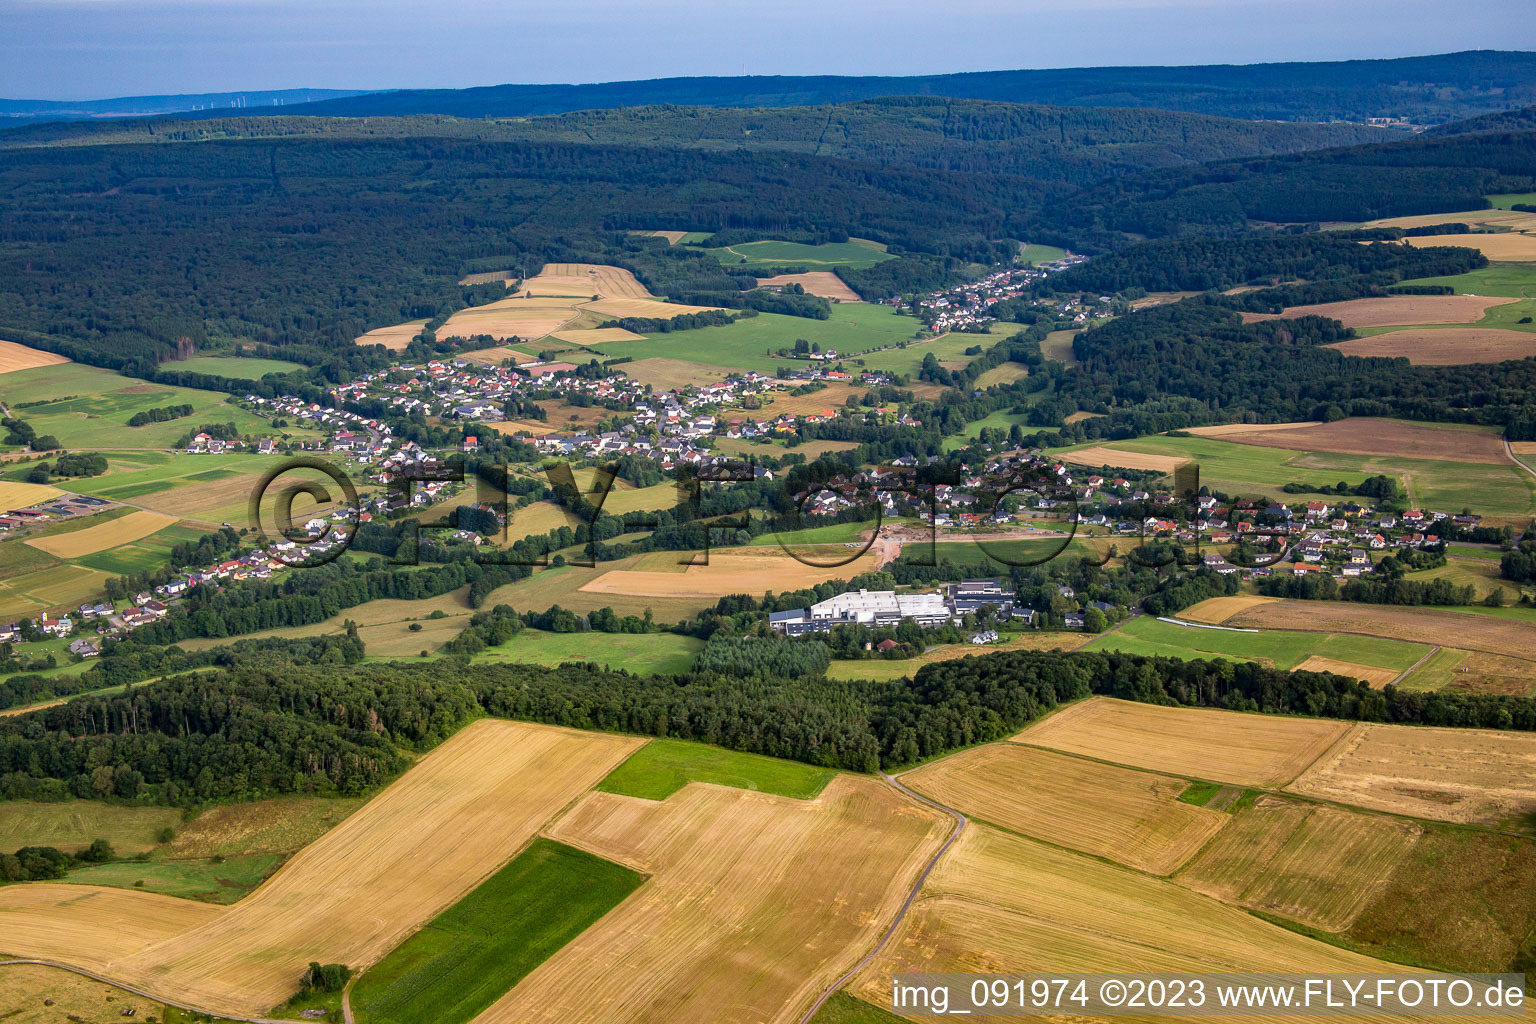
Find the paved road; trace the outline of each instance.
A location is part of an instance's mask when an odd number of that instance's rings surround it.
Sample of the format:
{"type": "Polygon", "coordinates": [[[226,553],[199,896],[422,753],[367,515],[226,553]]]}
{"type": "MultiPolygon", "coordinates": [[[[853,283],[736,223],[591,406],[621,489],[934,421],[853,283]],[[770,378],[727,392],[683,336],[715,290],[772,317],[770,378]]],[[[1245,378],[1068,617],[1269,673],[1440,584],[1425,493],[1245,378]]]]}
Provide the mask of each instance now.
{"type": "Polygon", "coordinates": [[[913,791],[899,782],[894,776],[881,772],[881,777],[889,784],[907,796],[947,814],[953,818],[956,824],[950,836],[930,860],[912,887],[904,902],[875,947],[847,972],[832,983],[801,1018],[799,1024],[808,1024],[829,998],[838,991],[878,956],[888,944],[938,862],[961,835],[968,822],[963,814],[913,791]]]}

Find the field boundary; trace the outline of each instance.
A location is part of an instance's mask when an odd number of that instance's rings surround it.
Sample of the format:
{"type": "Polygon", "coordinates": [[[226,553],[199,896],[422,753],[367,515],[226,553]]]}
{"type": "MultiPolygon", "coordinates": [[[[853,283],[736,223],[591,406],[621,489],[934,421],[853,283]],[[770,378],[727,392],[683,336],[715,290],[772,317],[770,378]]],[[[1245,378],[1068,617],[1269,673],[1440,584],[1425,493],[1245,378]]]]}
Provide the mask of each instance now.
{"type": "Polygon", "coordinates": [[[915,881],[906,898],[875,946],[848,971],[833,982],[799,1020],[799,1024],[809,1024],[825,1003],[879,956],[892,938],[940,860],[961,836],[969,822],[964,814],[914,791],[900,783],[896,777],[881,771],[880,777],[902,794],[949,815],[955,820],[956,826],[944,843],[934,854],[915,881]]]}

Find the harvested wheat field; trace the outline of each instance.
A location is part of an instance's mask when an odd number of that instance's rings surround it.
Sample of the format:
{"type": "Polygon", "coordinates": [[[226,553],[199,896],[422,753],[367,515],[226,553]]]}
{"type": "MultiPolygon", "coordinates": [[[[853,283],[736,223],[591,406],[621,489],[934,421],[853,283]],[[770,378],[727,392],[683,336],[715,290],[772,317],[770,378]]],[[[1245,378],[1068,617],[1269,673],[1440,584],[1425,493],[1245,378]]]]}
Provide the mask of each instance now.
{"type": "MultiPolygon", "coordinates": [[[[889,1006],[891,975],[898,972],[1065,972],[1072,973],[1235,972],[1404,973],[1404,969],[1296,934],[1171,882],[973,824],[939,863],[888,945],[851,983],[849,991],[877,1005],[889,1006]]],[[[913,1020],[936,1021],[954,1017],[913,1015],[913,1020]]],[[[1245,1020],[1288,1020],[1254,1015],[1245,1020]]]]}
{"type": "Polygon", "coordinates": [[[345,962],[357,969],[370,964],[508,860],[557,811],[598,781],[644,741],[630,738],[497,721],[480,721],[457,733],[361,809],[299,853],[253,894],[228,909],[136,892],[73,886],[13,886],[0,891],[0,924],[10,953],[45,957],[99,971],[122,982],[215,1011],[248,1015],[261,1012],[291,996],[308,961],[345,962]]]}
{"type": "Polygon", "coordinates": [[[423,326],[428,322],[425,318],[394,325],[374,329],[356,338],[354,344],[365,345],[382,344],[387,350],[399,352],[405,349],[420,332],[423,326]]]}
{"type": "Polygon", "coordinates": [[[1386,725],[1356,725],[1288,788],[1298,793],[1389,812],[1458,823],[1492,825],[1536,813],[1536,735],[1516,732],[1386,725]]]}
{"type": "Polygon", "coordinates": [[[1451,246],[1476,249],[1493,261],[1521,262],[1536,260],[1536,235],[1517,233],[1512,231],[1503,233],[1459,235],[1436,235],[1409,237],[1402,240],[1417,248],[1451,246]]]}
{"type": "Polygon", "coordinates": [[[1497,328],[1443,328],[1394,331],[1369,337],[1353,339],[1329,346],[1347,355],[1365,357],[1406,357],[1413,365],[1462,365],[1524,359],[1536,355],[1536,333],[1497,328]]]}
{"type": "Polygon", "coordinates": [[[1344,661],[1337,660],[1317,655],[1312,655],[1294,667],[1293,671],[1325,672],[1358,679],[1374,687],[1382,687],[1394,681],[1401,673],[1394,669],[1380,668],[1344,661]]]}
{"type": "Polygon", "coordinates": [[[1101,445],[1059,453],[1056,457],[1065,462],[1096,468],[1103,466],[1170,473],[1191,460],[1184,458],[1124,451],[1101,445]]]}
{"type": "MultiPolygon", "coordinates": [[[[873,549],[842,565],[810,565],[774,546],[711,549],[708,565],[688,565],[682,573],[627,570],[610,570],[579,588],[583,593],[623,595],[629,597],[658,597],[705,598],[737,593],[757,593],[767,590],[781,593],[805,588],[834,579],[845,579],[879,568],[879,558],[873,549]]],[[[805,557],[830,562],[845,559],[854,551],[837,545],[824,553],[807,549],[797,552],[805,557]]]]}
{"type": "Polygon", "coordinates": [[[474,350],[457,354],[455,358],[488,366],[498,366],[510,359],[517,364],[537,361],[535,356],[507,346],[498,346],[489,348],[474,350]]]}
{"type": "Polygon", "coordinates": [[[984,822],[1068,848],[1106,858],[1156,874],[1169,874],[1186,861],[1231,819],[1225,813],[1181,802],[1177,798],[1188,786],[1187,780],[1135,771],[1016,744],[999,742],[951,756],[903,775],[902,782],[910,788],[984,822]]]}
{"type": "Polygon", "coordinates": [[[612,317],[646,317],[660,319],[669,319],[681,315],[716,310],[721,307],[702,306],[668,302],[652,297],[619,297],[602,299],[583,304],[582,308],[612,317]]]}
{"type": "Polygon", "coordinates": [[[0,340],[0,374],[43,366],[56,365],[71,362],[65,357],[12,342],[0,340]]]}
{"type": "Polygon", "coordinates": [[[1356,328],[1424,324],[1470,324],[1481,320],[1488,308],[1517,301],[1514,297],[1487,297],[1472,295],[1401,295],[1288,307],[1280,314],[1242,313],[1245,322],[1283,318],[1288,319],[1314,315],[1337,320],[1347,327],[1356,328]]]}
{"type": "Polygon", "coordinates": [[[504,341],[513,339],[534,340],[544,337],[564,326],[580,314],[573,300],[553,298],[530,298],[519,294],[508,298],[458,311],[451,316],[435,334],[440,338],[486,335],[504,341]]]}
{"type": "Polygon", "coordinates": [[[1422,835],[1423,827],[1400,819],[1302,803],[1265,794],[1247,808],[1177,876],[1178,881],[1215,898],[1284,917],[1330,932],[1343,932],[1382,891],[1422,835]]]}
{"type": "Polygon", "coordinates": [[[813,271],[797,274],[782,274],[771,277],[757,279],[758,287],[799,284],[807,293],[842,302],[855,302],[862,301],[859,295],[842,280],[836,273],[828,271],[813,271]]]}
{"type": "MultiPolygon", "coordinates": [[[[1328,423],[1247,425],[1245,430],[1234,424],[1223,427],[1214,435],[1225,441],[1278,449],[1509,465],[1498,430],[1465,429],[1371,417],[1354,417],[1328,423]]],[[[1197,428],[1191,432],[1213,436],[1210,428],[1197,428]]]]}
{"type": "Polygon", "coordinates": [[[22,508],[60,496],[64,492],[57,488],[48,485],[0,480],[0,508],[7,509],[22,508]]]}
{"type": "MultiPolygon", "coordinates": [[[[4,950],[8,955],[52,960],[133,983],[136,974],[121,967],[127,958],[193,930],[222,920],[231,909],[147,892],[61,883],[32,883],[24,885],[9,885],[0,890],[0,935],[4,935],[4,950]]],[[[167,986],[164,995],[174,999],[176,989],[167,986]]]]}
{"type": "Polygon", "coordinates": [[[1176,617],[1190,621],[1208,624],[1222,624],[1234,616],[1244,611],[1280,599],[1254,595],[1238,595],[1227,597],[1210,598],[1178,613],[1176,617]]]}
{"type": "Polygon", "coordinates": [[[503,270],[475,273],[469,274],[459,279],[458,284],[464,286],[492,283],[497,281],[506,282],[509,286],[512,281],[516,279],[516,272],[511,270],[503,270]]]}
{"type": "Polygon", "coordinates": [[[62,558],[72,558],[90,554],[143,539],[177,522],[179,517],[140,509],[117,519],[68,533],[27,540],[28,545],[62,558]]]}
{"type": "Polygon", "coordinates": [[[672,1024],[713,1024],[719,1020],[796,1022],[819,993],[870,949],[891,920],[925,864],[949,833],[950,820],[875,780],[839,774],[814,801],[695,783],[661,802],[600,792],[588,794],[547,833],[552,837],[651,876],[639,890],[539,967],[476,1019],[477,1024],[662,1021],[672,1024]]]}
{"type": "Polygon", "coordinates": [[[1349,602],[1280,599],[1254,605],[1229,617],[1225,623],[1232,626],[1361,634],[1422,643],[1426,637],[1451,639],[1456,648],[1529,659],[1536,650],[1536,626],[1517,620],[1468,613],[1401,606],[1372,605],[1349,602]]]}
{"type": "Polygon", "coordinates": [[[569,296],[589,299],[594,295],[610,298],[645,298],[652,294],[627,270],[616,266],[579,263],[547,263],[537,275],[525,281],[522,291],[526,295],[547,296],[569,296]]]}
{"type": "Polygon", "coordinates": [[[1536,230],[1536,214],[1519,211],[1490,208],[1481,210],[1406,216],[1380,219],[1366,222],[1365,227],[1396,227],[1409,228],[1451,223],[1465,223],[1469,225],[1501,226],[1517,231],[1536,230]]]}
{"type": "Polygon", "coordinates": [[[569,330],[556,332],[553,336],[561,340],[581,345],[625,341],[643,341],[645,336],[617,327],[610,328],[596,328],[584,330],[569,330]]]}
{"type": "Polygon", "coordinates": [[[661,357],[652,357],[638,360],[622,366],[625,375],[643,384],[649,385],[656,391],[665,391],[690,385],[701,386],[722,381],[731,371],[727,369],[710,367],[695,362],[661,357]]]}
{"type": "Polygon", "coordinates": [[[1141,768],[1170,772],[1193,778],[1229,782],[1245,786],[1274,787],[1290,782],[1322,755],[1349,727],[1346,723],[1205,709],[1168,707],[1095,697],[1074,704],[1036,723],[1015,737],[1015,741],[1141,768]]]}

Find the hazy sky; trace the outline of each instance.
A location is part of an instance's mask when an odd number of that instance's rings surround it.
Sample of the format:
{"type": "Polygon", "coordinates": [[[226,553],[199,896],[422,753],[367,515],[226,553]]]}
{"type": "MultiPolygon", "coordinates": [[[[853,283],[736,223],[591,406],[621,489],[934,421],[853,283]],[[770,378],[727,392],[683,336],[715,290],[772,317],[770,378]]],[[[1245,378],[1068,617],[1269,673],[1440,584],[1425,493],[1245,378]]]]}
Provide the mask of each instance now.
{"type": "Polygon", "coordinates": [[[0,0],[0,96],[54,99],[292,87],[368,88],[473,86],[514,82],[584,82],[683,75],[793,74],[897,74],[1083,65],[1232,63],[1398,56],[1478,48],[1536,49],[1535,0],[883,0],[437,0],[0,0]]]}

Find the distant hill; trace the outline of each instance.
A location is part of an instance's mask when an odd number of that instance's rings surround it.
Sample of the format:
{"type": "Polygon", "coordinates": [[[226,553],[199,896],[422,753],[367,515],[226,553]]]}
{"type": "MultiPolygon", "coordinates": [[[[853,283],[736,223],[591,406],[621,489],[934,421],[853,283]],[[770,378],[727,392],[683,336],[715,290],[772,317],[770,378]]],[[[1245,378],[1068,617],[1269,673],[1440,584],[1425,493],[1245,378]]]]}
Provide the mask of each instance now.
{"type": "Polygon", "coordinates": [[[1435,123],[1536,104],[1536,54],[1527,52],[1469,51],[1451,54],[1378,60],[1171,67],[1118,67],[1003,71],[903,77],[802,76],[698,77],[576,85],[505,85],[457,90],[402,90],[335,99],[287,109],[287,113],[345,116],[444,114],[465,117],[530,115],[663,104],[727,107],[783,107],[845,102],[883,96],[924,95],[1072,106],[1156,108],[1248,119],[1324,121],[1398,116],[1419,123],[1435,123]]]}
{"type": "Polygon", "coordinates": [[[1528,131],[1536,130],[1536,106],[1521,109],[1488,114],[1439,126],[1430,130],[1427,135],[1438,136],[1470,134],[1487,132],[1528,131]]]}
{"type": "Polygon", "coordinates": [[[277,138],[466,138],[484,141],[790,152],[798,154],[940,170],[1010,174],[1045,182],[1084,185],[1121,173],[1241,157],[1297,152],[1401,137],[1400,133],[1354,124],[1256,122],[1160,110],[1037,106],[984,101],[913,97],[787,108],[642,107],[494,121],[427,115],[382,118],[240,117],[141,120],[37,125],[0,133],[0,148],[277,138]]]}
{"type": "Polygon", "coordinates": [[[227,113],[232,110],[265,107],[280,109],[285,106],[359,96],[360,90],[291,89],[124,97],[81,101],[60,101],[17,99],[0,99],[0,125],[65,120],[123,117],[137,117],[205,110],[216,110],[227,113]]]}

